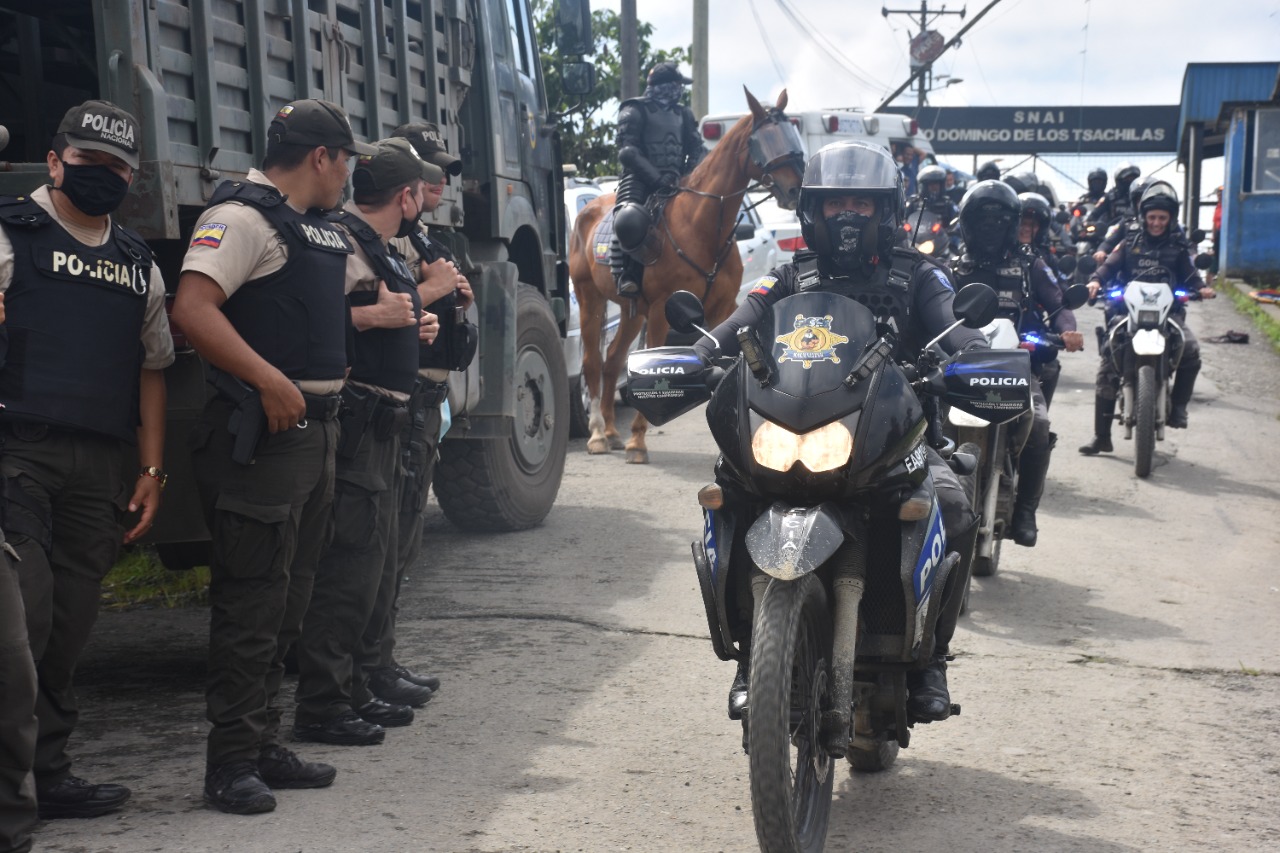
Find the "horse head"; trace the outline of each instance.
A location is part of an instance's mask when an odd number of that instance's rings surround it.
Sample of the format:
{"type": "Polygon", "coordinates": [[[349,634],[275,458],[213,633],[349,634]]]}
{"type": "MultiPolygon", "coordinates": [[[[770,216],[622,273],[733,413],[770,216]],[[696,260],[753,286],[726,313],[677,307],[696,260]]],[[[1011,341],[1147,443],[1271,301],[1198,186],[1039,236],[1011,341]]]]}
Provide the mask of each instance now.
{"type": "Polygon", "coordinates": [[[764,108],[744,85],[744,90],[753,118],[749,147],[748,176],[770,190],[780,207],[790,210],[796,209],[804,172],[804,151],[799,132],[784,111],[788,99],[786,89],[782,90],[773,108],[764,108]]]}

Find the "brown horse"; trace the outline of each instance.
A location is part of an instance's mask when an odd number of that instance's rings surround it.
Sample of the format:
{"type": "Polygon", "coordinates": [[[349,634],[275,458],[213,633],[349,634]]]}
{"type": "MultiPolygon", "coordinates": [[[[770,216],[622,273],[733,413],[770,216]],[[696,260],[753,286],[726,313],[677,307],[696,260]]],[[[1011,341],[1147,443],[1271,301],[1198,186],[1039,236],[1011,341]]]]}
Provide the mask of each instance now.
{"type": "MultiPolygon", "coordinates": [[[[743,273],[742,261],[733,240],[742,199],[753,180],[770,189],[781,206],[794,210],[803,176],[803,155],[798,134],[783,111],[788,96],[784,89],[773,108],[767,110],[744,88],[751,113],[736,123],[690,175],[683,179],[653,228],[661,247],[653,250],[656,259],[644,270],[641,296],[631,311],[628,299],[619,296],[609,264],[595,262],[596,229],[615,204],[614,194],[602,195],[591,202],[578,214],[570,244],[569,270],[580,308],[584,381],[590,397],[588,453],[599,454],[624,447],[615,425],[615,390],[629,347],[647,320],[647,346],[663,345],[669,328],[664,312],[667,296],[683,289],[702,297],[710,329],[732,314],[743,273]],[[608,300],[624,305],[622,320],[602,365],[600,338],[608,300]]],[[[637,412],[625,450],[627,463],[647,463],[646,419],[637,412]]]]}

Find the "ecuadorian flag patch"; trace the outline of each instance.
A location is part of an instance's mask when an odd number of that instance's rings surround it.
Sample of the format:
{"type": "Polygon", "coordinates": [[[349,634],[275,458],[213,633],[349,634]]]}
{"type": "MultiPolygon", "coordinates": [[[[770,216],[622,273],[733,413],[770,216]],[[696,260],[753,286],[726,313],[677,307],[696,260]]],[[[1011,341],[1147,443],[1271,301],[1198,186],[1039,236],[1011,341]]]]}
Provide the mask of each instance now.
{"type": "Polygon", "coordinates": [[[198,227],[194,232],[191,247],[202,246],[212,248],[218,248],[227,227],[225,224],[209,223],[198,227]]]}
{"type": "Polygon", "coordinates": [[[755,295],[766,296],[774,285],[777,283],[777,279],[771,276],[766,276],[759,279],[755,287],[750,291],[750,295],[755,295]]]}

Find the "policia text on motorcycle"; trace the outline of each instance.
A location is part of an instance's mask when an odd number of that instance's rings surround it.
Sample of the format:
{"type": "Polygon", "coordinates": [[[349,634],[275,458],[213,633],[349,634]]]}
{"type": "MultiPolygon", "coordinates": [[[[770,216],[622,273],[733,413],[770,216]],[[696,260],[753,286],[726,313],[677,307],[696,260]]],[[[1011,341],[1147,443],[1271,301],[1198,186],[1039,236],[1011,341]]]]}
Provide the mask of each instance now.
{"type": "Polygon", "coordinates": [[[90,817],[117,809],[131,794],[118,784],[92,784],[72,774],[66,746],[78,715],[71,677],[97,615],[101,581],[116,559],[121,543],[136,540],[151,526],[165,481],[162,456],[166,397],[163,370],[174,358],[164,307],[164,286],[146,243],[110,218],[127,194],[139,163],[138,126],[134,116],[108,102],[95,100],[73,107],[63,118],[46,159],[52,183],[25,197],[0,199],[0,288],[8,301],[0,391],[5,494],[3,527],[21,562],[0,567],[0,582],[11,587],[15,568],[22,594],[19,612],[2,615],[6,634],[26,633],[20,654],[7,644],[0,651],[0,683],[5,684],[0,739],[0,842],[20,851],[28,848],[27,830],[38,808],[41,817],[90,817]],[[136,444],[141,471],[124,471],[125,445],[136,444]],[[34,661],[38,688],[33,692],[28,670],[34,661]],[[126,511],[139,513],[126,530],[126,511]]]}
{"type": "Polygon", "coordinates": [[[223,812],[244,813],[271,811],[276,803],[269,786],[299,788],[328,786],[336,771],[327,765],[303,761],[279,744],[280,710],[273,705],[284,674],[283,656],[299,633],[321,549],[331,524],[340,391],[347,368],[347,261],[353,249],[345,232],[320,212],[339,205],[351,156],[375,154],[374,147],[355,141],[345,113],[333,104],[308,98],[285,105],[270,123],[263,169],[220,185],[198,222],[182,270],[174,316],[198,352],[211,364],[217,392],[192,432],[193,464],[213,541],[210,595],[212,612],[206,713],[210,722],[204,796],[223,812]]]}

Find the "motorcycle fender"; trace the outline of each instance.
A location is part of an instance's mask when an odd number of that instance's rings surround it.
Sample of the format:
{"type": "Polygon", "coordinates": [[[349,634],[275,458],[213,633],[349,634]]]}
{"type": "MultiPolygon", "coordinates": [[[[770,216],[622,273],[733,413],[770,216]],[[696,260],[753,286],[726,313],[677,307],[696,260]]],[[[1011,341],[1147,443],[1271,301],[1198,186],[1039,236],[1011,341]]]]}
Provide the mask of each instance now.
{"type": "Polygon", "coordinates": [[[833,555],[845,539],[839,515],[834,507],[826,503],[813,507],[790,507],[779,502],[774,504],[753,523],[746,536],[746,544],[749,555],[761,570],[772,577],[784,581],[792,581],[813,572],[833,555]]]}
{"type": "Polygon", "coordinates": [[[1153,356],[1163,354],[1165,347],[1165,338],[1158,329],[1141,329],[1133,333],[1131,340],[1131,345],[1135,354],[1139,356],[1153,356]]]}
{"type": "Polygon", "coordinates": [[[907,610],[906,623],[915,627],[904,652],[910,655],[920,647],[934,589],[946,555],[947,543],[940,507],[931,478],[927,478],[912,498],[922,498],[933,501],[931,511],[925,519],[913,522],[902,522],[901,533],[902,574],[907,610]]]}

